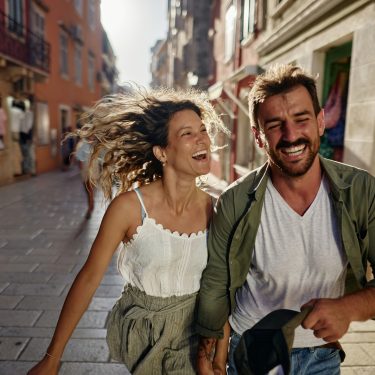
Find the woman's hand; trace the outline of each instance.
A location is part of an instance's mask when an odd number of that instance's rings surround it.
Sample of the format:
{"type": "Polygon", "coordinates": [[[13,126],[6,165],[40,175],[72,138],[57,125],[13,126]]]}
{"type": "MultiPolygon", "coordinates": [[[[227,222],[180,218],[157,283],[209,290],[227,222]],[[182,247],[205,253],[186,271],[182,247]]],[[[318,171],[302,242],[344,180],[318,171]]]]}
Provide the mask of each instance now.
{"type": "Polygon", "coordinates": [[[228,321],[224,324],[223,332],[224,330],[224,335],[222,339],[217,340],[215,351],[215,353],[212,364],[213,372],[214,375],[226,375],[226,368],[228,355],[228,351],[230,334],[230,326],[228,321]]]}
{"type": "Polygon", "coordinates": [[[216,342],[217,340],[213,338],[209,338],[201,337],[199,343],[198,349],[197,366],[197,373],[200,375],[215,375],[214,371],[212,361],[214,354],[216,342]]]}
{"type": "Polygon", "coordinates": [[[61,362],[57,359],[45,355],[45,357],[31,369],[29,371],[26,375],[57,375],[60,363],[61,362]]]}

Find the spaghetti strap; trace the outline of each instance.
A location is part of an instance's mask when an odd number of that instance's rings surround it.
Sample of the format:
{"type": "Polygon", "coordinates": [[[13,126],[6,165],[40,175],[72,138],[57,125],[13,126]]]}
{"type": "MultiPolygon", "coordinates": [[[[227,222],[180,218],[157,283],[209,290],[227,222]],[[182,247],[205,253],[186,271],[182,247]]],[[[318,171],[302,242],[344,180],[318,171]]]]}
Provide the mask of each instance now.
{"type": "Polygon", "coordinates": [[[134,190],[140,202],[141,206],[141,212],[142,220],[143,222],[144,218],[148,216],[147,211],[145,207],[144,202],[143,200],[141,190],[140,192],[139,188],[135,188],[134,190]]]}

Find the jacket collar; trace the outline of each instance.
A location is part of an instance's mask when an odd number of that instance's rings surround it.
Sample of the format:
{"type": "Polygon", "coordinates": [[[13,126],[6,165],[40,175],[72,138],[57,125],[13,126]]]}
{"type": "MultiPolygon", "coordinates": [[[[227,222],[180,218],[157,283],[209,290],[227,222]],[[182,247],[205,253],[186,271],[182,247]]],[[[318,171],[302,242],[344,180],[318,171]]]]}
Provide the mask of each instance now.
{"type": "MultiPolygon", "coordinates": [[[[343,175],[338,167],[342,164],[325,158],[319,155],[320,162],[323,170],[327,176],[330,183],[332,193],[337,200],[340,200],[340,192],[350,187],[351,183],[346,182],[343,178],[343,175]]],[[[267,183],[269,175],[269,163],[268,161],[257,169],[255,171],[255,176],[253,182],[250,186],[248,194],[251,195],[255,195],[255,199],[259,199],[263,194],[266,188],[267,183]]]]}
{"type": "Polygon", "coordinates": [[[344,164],[342,164],[325,158],[320,155],[319,156],[322,168],[328,178],[332,194],[335,199],[340,201],[342,200],[341,193],[343,190],[348,189],[352,184],[346,181],[345,181],[343,177],[345,172],[339,167],[344,164]]]}

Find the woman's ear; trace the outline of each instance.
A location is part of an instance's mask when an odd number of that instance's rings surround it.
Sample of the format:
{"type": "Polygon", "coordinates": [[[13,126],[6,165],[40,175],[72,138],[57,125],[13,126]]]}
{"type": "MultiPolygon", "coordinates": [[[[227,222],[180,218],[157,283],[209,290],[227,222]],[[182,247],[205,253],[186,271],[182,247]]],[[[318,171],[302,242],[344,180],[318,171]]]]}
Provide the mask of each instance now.
{"type": "Polygon", "coordinates": [[[166,156],[162,147],[158,146],[153,146],[153,153],[156,158],[157,159],[163,164],[166,160],[166,156]]]}

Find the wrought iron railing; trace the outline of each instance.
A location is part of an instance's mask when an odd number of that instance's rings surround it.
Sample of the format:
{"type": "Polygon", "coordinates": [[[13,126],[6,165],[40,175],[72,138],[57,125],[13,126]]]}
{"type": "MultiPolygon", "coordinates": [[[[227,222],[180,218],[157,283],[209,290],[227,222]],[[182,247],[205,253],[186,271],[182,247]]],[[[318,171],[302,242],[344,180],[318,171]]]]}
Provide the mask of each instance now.
{"type": "Polygon", "coordinates": [[[50,64],[50,44],[27,28],[7,15],[0,11],[0,53],[13,59],[20,62],[39,69],[45,72],[49,72],[50,64]]]}

